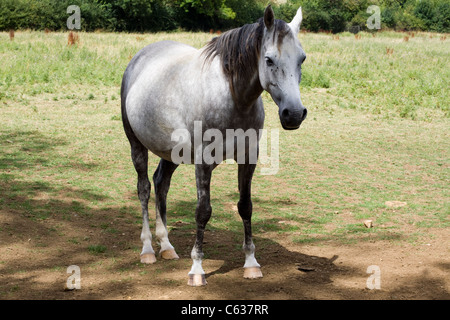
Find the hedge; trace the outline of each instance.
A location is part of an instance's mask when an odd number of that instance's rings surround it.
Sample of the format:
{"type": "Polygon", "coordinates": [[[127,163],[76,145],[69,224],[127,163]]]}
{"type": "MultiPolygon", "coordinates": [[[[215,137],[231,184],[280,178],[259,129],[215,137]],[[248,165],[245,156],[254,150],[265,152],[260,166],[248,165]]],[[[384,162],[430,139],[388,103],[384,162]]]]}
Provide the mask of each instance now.
{"type": "MultiPolygon", "coordinates": [[[[254,22],[263,15],[264,9],[267,4],[267,0],[0,0],[0,30],[20,29],[51,30],[66,30],[68,16],[67,9],[68,5],[78,5],[81,10],[81,29],[87,31],[95,30],[140,32],[149,31],[165,31],[181,29],[194,30],[230,29],[254,22]]],[[[366,9],[371,5],[378,5],[381,10],[381,27],[399,30],[420,30],[450,33],[450,0],[288,0],[285,4],[273,4],[277,18],[290,22],[298,7],[302,5],[304,20],[302,28],[314,32],[321,31],[342,32],[358,25],[362,30],[367,29],[366,22],[370,15],[366,9]]]]}

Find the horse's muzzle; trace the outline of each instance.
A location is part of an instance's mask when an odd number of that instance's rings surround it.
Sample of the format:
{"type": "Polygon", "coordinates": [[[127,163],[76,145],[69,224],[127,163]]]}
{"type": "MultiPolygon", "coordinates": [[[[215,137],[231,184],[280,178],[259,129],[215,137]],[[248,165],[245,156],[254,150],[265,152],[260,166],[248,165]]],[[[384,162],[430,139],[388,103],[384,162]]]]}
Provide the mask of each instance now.
{"type": "Polygon", "coordinates": [[[303,107],[296,109],[285,108],[282,110],[280,110],[280,121],[284,130],[295,130],[299,128],[302,122],[306,119],[307,113],[307,109],[303,107]]]}

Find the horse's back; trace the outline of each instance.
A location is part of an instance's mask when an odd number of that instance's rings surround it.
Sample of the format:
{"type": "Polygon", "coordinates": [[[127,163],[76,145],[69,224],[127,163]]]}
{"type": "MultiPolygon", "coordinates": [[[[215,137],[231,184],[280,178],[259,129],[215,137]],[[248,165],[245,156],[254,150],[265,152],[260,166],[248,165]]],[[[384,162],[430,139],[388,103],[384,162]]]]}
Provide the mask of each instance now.
{"type": "Polygon", "coordinates": [[[188,54],[191,54],[198,50],[188,45],[173,41],[161,41],[154,43],[148,45],[139,51],[130,61],[126,69],[122,80],[125,85],[124,92],[126,94],[140,76],[146,71],[153,69],[153,74],[157,67],[165,66],[170,67],[170,60],[175,61],[188,54]]]}

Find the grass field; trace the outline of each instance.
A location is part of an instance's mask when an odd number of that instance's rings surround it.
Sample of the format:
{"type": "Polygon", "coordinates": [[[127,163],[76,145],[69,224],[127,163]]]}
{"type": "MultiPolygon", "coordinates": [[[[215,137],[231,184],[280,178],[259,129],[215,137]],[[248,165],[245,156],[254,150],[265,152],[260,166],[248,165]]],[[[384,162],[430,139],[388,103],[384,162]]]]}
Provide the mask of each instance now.
{"type": "MultiPolygon", "coordinates": [[[[405,41],[405,33],[378,32],[376,37],[366,33],[358,40],[351,34],[341,34],[338,40],[327,34],[299,34],[300,39],[308,57],[303,68],[302,99],[309,111],[307,120],[299,131],[289,132],[281,130],[275,105],[268,94],[263,95],[266,111],[266,128],[280,128],[280,170],[276,175],[263,176],[257,168],[253,184],[254,234],[261,238],[257,244],[257,252],[279,237],[295,246],[325,246],[331,242],[348,246],[375,241],[421,245],[449,229],[450,105],[450,41],[437,34],[419,33],[405,41]],[[366,228],[362,222],[369,219],[375,223],[373,228],[366,228]],[[401,201],[400,207],[391,207],[388,201],[401,201]]],[[[23,32],[10,41],[7,33],[0,33],[0,251],[0,267],[7,276],[21,275],[28,269],[12,263],[7,249],[11,248],[45,256],[67,252],[78,253],[95,259],[100,256],[116,260],[127,251],[138,257],[141,244],[139,238],[141,223],[140,207],[136,194],[136,176],[129,154],[129,145],[123,132],[120,113],[120,87],[121,77],[131,57],[145,45],[159,40],[170,39],[201,47],[213,36],[206,33],[117,34],[81,33],[79,45],[67,46],[67,33],[23,32]]],[[[237,213],[237,165],[220,165],[214,173],[211,190],[213,216],[208,226],[211,233],[228,232],[232,237],[233,250],[239,251],[242,244],[242,223],[237,213]]],[[[193,166],[182,166],[175,173],[168,199],[168,224],[172,235],[177,233],[190,237],[178,251],[187,261],[193,241],[196,192],[193,166]]],[[[0,298],[14,298],[27,291],[22,285],[5,282],[0,287],[0,298]]],[[[223,242],[205,246],[205,258],[216,257],[229,249],[223,242]]],[[[55,273],[66,267],[65,263],[53,261],[43,268],[55,273]]],[[[155,169],[159,159],[150,155],[150,171],[155,169]]],[[[236,263],[243,263],[243,256],[236,253],[236,263]]]]}

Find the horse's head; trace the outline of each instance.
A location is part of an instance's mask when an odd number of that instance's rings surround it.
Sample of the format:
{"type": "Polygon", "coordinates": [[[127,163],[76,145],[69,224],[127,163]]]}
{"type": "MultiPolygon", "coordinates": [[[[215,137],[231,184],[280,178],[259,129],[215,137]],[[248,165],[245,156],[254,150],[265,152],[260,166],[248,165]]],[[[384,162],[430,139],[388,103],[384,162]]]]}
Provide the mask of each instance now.
{"type": "Polygon", "coordinates": [[[259,76],[262,88],[270,93],[272,98],[279,108],[279,115],[281,123],[284,129],[289,130],[294,130],[299,128],[302,122],[306,117],[307,113],[307,109],[303,106],[300,95],[299,84],[301,80],[301,68],[302,64],[307,57],[297,37],[302,19],[302,12],[300,7],[292,22],[288,24],[280,20],[275,20],[273,9],[269,6],[265,9],[264,22],[265,28],[262,43],[259,61],[259,76]]]}

